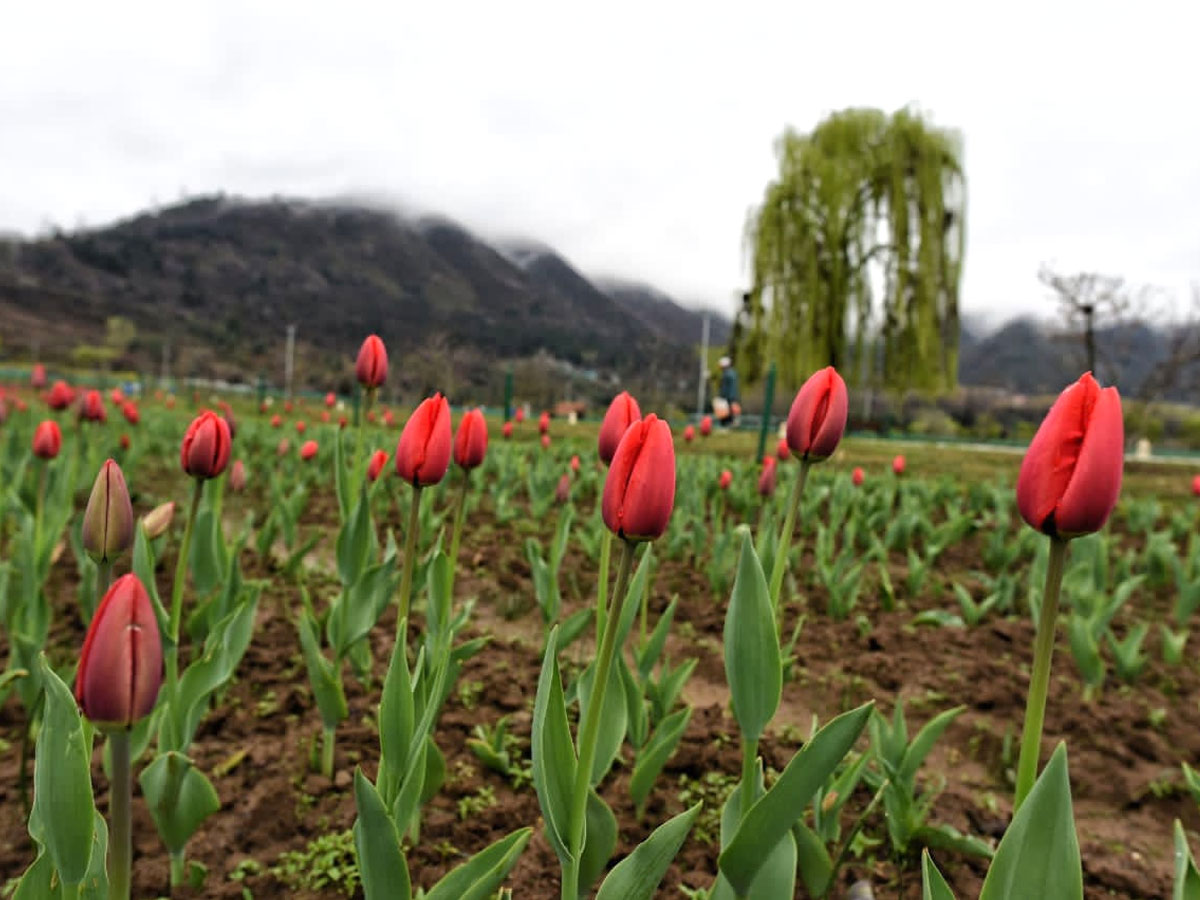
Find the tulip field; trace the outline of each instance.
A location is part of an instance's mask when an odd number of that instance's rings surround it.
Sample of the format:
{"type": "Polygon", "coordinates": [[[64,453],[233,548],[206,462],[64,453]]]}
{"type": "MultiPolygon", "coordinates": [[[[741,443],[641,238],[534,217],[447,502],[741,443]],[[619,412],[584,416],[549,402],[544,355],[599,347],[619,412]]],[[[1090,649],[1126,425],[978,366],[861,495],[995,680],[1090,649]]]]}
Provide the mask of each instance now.
{"type": "Polygon", "coordinates": [[[1060,394],[1028,448],[966,448],[846,436],[847,386],[832,368],[815,373],[799,391],[766,459],[755,459],[756,436],[645,409],[621,392],[598,423],[452,407],[439,393],[405,409],[385,407],[386,348],[371,335],[355,360],[361,396],[251,402],[245,395],[90,388],[50,379],[36,366],[31,383],[0,387],[0,898],[591,898],[1034,900],[1038,898],[1200,898],[1192,848],[1200,847],[1200,638],[1190,638],[1200,606],[1200,463],[1126,460],[1120,396],[1085,375],[1060,394]]]}

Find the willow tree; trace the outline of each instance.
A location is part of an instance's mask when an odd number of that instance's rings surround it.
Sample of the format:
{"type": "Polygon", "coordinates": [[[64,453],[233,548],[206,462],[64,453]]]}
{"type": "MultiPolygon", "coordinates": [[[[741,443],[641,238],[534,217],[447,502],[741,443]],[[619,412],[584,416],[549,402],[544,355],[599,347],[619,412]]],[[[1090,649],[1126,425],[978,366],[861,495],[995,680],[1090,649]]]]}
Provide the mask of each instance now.
{"type": "Polygon", "coordinates": [[[745,377],[753,382],[774,359],[786,384],[796,384],[820,366],[835,365],[854,384],[881,384],[892,389],[946,390],[956,385],[959,325],[958,294],[964,246],[965,181],[958,135],[933,127],[907,109],[890,116],[880,110],[849,109],[830,116],[808,135],[787,130],[778,142],[779,174],[767,187],[762,205],[751,213],[747,229],[754,281],[735,324],[734,349],[745,377]]]}

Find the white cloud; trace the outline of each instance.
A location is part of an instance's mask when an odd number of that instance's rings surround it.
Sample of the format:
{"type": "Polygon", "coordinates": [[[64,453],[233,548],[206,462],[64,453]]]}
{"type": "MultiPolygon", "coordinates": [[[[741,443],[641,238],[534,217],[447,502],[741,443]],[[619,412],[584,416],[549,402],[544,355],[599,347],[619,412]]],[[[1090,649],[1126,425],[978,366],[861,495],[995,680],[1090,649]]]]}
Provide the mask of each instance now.
{"type": "Polygon", "coordinates": [[[319,195],[376,192],[448,214],[491,234],[529,235],[554,245],[585,270],[645,278],[684,300],[731,306],[746,280],[741,242],[745,217],[774,171],[773,142],[786,125],[809,129],[828,111],[852,105],[892,108],[911,103],[964,134],[970,195],[964,309],[996,315],[1041,307],[1040,262],[1112,272],[1181,292],[1200,275],[1200,168],[1195,163],[1200,124],[1192,114],[1199,63],[1194,47],[1200,13],[1184,3],[1027,3],[986,6],[960,3],[746,3],[731,5],[613,2],[585,7],[561,3],[248,3],[222,0],[205,4],[115,3],[21,4],[7,10],[0,34],[0,228],[101,222],[189,192],[319,195]]]}

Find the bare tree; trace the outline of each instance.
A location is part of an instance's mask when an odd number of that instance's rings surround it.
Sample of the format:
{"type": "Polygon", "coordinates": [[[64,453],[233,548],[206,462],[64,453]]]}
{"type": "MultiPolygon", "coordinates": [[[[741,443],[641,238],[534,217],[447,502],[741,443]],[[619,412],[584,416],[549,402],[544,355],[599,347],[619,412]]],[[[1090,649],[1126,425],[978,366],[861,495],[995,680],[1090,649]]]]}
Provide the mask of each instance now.
{"type": "Polygon", "coordinates": [[[1182,312],[1176,311],[1160,325],[1166,339],[1164,355],[1157,361],[1139,388],[1138,397],[1148,401],[1164,398],[1176,391],[1182,390],[1194,396],[1200,393],[1200,284],[1192,284],[1191,300],[1182,312]]]}

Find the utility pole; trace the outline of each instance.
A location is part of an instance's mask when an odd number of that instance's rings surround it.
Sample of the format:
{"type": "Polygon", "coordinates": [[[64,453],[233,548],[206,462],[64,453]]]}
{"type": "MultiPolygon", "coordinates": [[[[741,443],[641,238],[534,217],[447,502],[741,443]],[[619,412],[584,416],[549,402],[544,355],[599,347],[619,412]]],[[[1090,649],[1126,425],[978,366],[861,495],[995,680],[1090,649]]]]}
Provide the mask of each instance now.
{"type": "Polygon", "coordinates": [[[287,400],[291,400],[293,396],[294,357],[296,324],[291,324],[287,326],[287,332],[285,358],[285,396],[287,400]]]}
{"type": "Polygon", "coordinates": [[[699,377],[697,389],[697,416],[704,415],[705,389],[708,372],[708,363],[710,332],[710,313],[706,311],[703,318],[699,370],[699,377]]]}

